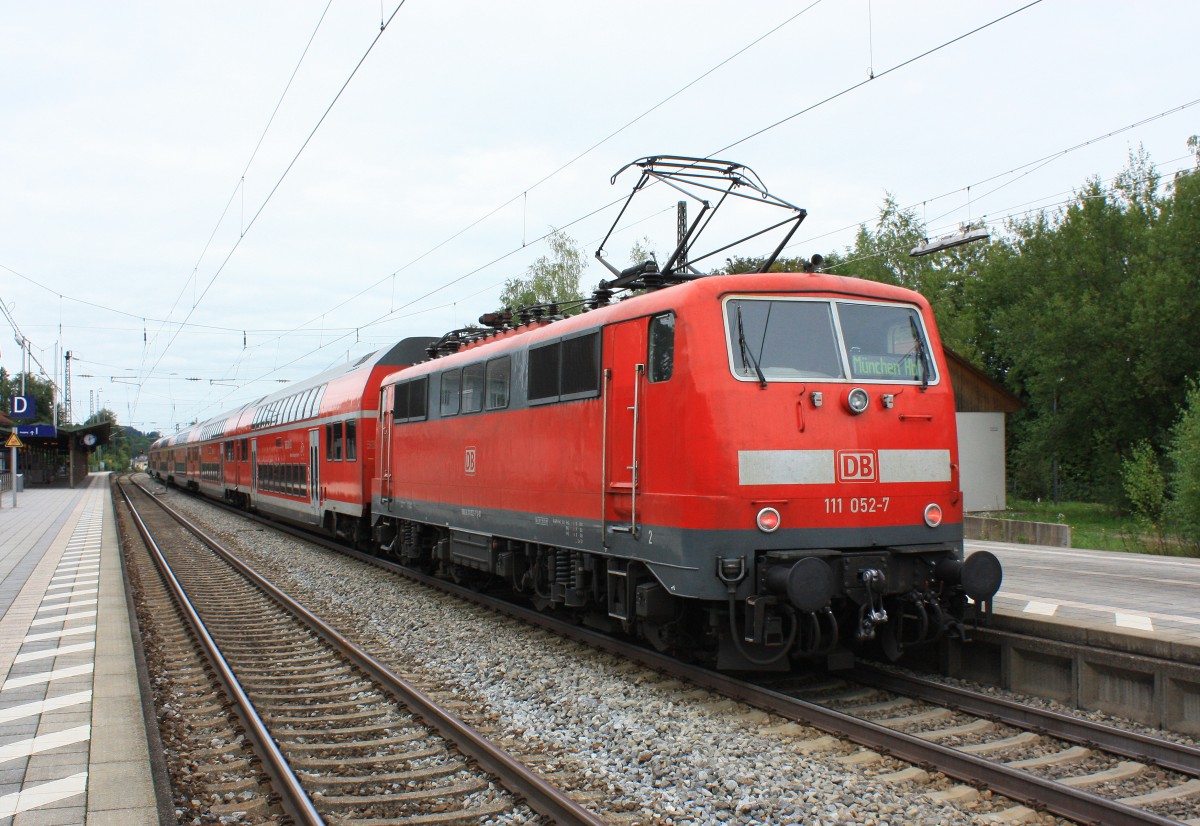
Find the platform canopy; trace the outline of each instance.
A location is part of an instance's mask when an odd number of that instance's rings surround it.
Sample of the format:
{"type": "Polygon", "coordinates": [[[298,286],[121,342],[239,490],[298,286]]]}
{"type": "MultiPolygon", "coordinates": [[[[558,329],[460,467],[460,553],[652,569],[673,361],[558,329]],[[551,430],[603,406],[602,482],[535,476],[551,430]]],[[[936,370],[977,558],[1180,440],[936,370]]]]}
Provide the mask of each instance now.
{"type": "MultiPolygon", "coordinates": [[[[112,422],[104,421],[88,425],[56,427],[48,424],[31,425],[11,423],[0,429],[0,444],[8,440],[11,434],[15,434],[23,446],[18,449],[17,472],[23,476],[25,485],[59,485],[73,487],[85,482],[88,472],[88,455],[110,443],[112,422]]],[[[7,478],[11,474],[10,451],[4,449],[0,458],[0,474],[7,478]]]]}

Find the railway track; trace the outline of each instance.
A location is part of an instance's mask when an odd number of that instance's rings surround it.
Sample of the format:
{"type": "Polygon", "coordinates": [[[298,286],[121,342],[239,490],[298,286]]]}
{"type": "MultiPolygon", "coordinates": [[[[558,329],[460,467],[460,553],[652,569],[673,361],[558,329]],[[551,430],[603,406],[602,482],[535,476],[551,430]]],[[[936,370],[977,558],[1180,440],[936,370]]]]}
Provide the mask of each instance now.
{"type": "MultiPolygon", "coordinates": [[[[977,789],[986,789],[1029,807],[1080,823],[1114,826],[1165,826],[1182,823],[1200,826],[1200,753],[1193,747],[1089,723],[1082,719],[967,692],[955,692],[931,682],[860,670],[856,674],[867,682],[837,678],[843,695],[821,688],[815,700],[804,699],[809,689],[798,685],[794,691],[700,668],[475,592],[412,572],[405,574],[664,673],[803,725],[814,727],[869,751],[847,761],[868,764],[876,751],[909,763],[917,770],[893,773],[896,782],[912,781],[936,771],[977,789]],[[1152,766],[1167,773],[1154,781],[1154,789],[1135,794],[1122,793],[1123,785],[1140,777],[1152,766]],[[993,739],[968,739],[959,747],[941,741],[980,735],[991,730],[993,739]],[[1013,748],[1024,748],[1029,756],[1013,758],[1013,748]],[[884,686],[890,692],[907,692],[888,697],[877,695],[884,686]]],[[[801,746],[800,750],[839,747],[833,739],[801,746]]],[[[1013,810],[1011,817],[1018,821],[1025,813],[1013,810]]],[[[404,571],[385,562],[381,566],[404,571]]]]}
{"type": "Polygon", "coordinates": [[[203,719],[188,719],[185,726],[212,734],[212,748],[200,752],[198,772],[215,774],[216,796],[230,807],[270,817],[276,805],[296,824],[341,823],[376,826],[395,823],[450,824],[497,818],[512,822],[603,823],[562,791],[480,735],[416,687],[396,675],[283,594],[182,516],[151,496],[122,483],[120,491],[166,585],[205,651],[208,666],[220,677],[222,697],[204,686],[198,657],[176,650],[183,633],[171,630],[160,636],[184,683],[194,683],[197,695],[180,699],[169,715],[178,720],[197,710],[203,719]],[[255,763],[269,779],[270,792],[263,794],[255,763]],[[223,713],[226,702],[233,705],[236,722],[223,713]]]}
{"type": "MultiPolygon", "coordinates": [[[[972,787],[987,789],[1024,805],[1081,823],[1128,824],[1200,823],[1200,753],[1195,748],[1091,723],[1081,719],[886,672],[861,670],[814,685],[812,681],[756,683],[692,666],[471,590],[415,572],[267,520],[273,527],[354,556],[366,562],[561,634],[654,670],[836,736],[796,745],[797,751],[847,749],[847,762],[869,765],[874,751],[914,764],[908,769],[892,773],[895,782],[918,781],[931,772],[940,772],[972,787]]],[[[1009,816],[1018,820],[1023,814],[1016,806],[1009,816]]]]}

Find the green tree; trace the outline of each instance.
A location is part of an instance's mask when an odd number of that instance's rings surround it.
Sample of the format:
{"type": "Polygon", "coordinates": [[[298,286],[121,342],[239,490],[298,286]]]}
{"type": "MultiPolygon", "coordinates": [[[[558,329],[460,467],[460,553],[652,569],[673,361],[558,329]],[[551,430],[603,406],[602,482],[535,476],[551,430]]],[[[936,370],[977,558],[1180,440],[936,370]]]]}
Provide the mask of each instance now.
{"type": "Polygon", "coordinates": [[[1110,186],[1091,178],[1062,212],[1010,223],[1007,238],[991,245],[978,278],[968,281],[966,295],[981,365],[1025,400],[1025,408],[1010,421],[1010,476],[1022,496],[1063,496],[1118,504],[1126,500],[1120,469],[1140,441],[1162,448],[1184,395],[1184,378],[1200,370],[1200,293],[1197,289],[1200,254],[1194,239],[1200,236],[1200,176],[1183,176],[1162,193],[1159,176],[1143,151],[1138,151],[1110,186]]]}
{"type": "MultiPolygon", "coordinates": [[[[721,275],[757,272],[765,261],[765,256],[755,257],[746,257],[736,256],[726,260],[726,266],[713,273],[721,275]]],[[[769,271],[777,273],[782,272],[793,273],[804,272],[809,263],[807,259],[800,257],[780,257],[772,265],[769,271]]]]}
{"type": "Polygon", "coordinates": [[[968,358],[980,360],[975,343],[975,318],[969,302],[969,283],[977,277],[986,258],[987,244],[973,243],[934,254],[913,258],[910,251],[928,241],[927,230],[914,209],[902,209],[892,193],[886,193],[874,228],[860,226],[853,246],[827,256],[822,269],[827,272],[858,277],[904,287],[922,293],[933,307],[943,342],[968,358]]]}
{"type": "Polygon", "coordinates": [[[541,256],[529,266],[527,277],[506,280],[500,299],[501,305],[512,309],[554,303],[562,305],[581,301],[580,280],[586,265],[586,257],[583,251],[571,237],[561,231],[555,230],[547,239],[550,250],[548,255],[541,256]]]}
{"type": "Polygon", "coordinates": [[[133,452],[125,429],[119,425],[117,416],[114,411],[104,408],[89,417],[85,423],[85,427],[106,422],[110,423],[109,439],[108,444],[89,455],[89,469],[98,470],[102,460],[107,470],[123,470],[129,467],[133,452]]]}
{"type": "Polygon", "coordinates": [[[1181,536],[1196,547],[1200,548],[1200,380],[1192,379],[1188,384],[1186,400],[1179,418],[1173,427],[1169,449],[1171,503],[1168,511],[1172,524],[1181,536]]]}

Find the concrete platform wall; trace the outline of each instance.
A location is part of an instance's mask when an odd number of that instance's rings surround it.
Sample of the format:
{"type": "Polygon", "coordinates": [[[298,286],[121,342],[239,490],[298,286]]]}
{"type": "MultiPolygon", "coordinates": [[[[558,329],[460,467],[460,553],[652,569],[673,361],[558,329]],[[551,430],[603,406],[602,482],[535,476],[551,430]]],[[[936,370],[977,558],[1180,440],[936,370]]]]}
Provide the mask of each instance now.
{"type": "Polygon", "coordinates": [[[964,534],[966,539],[1043,545],[1055,547],[1071,547],[1071,530],[1070,525],[1001,519],[968,515],[964,517],[964,534]]]}

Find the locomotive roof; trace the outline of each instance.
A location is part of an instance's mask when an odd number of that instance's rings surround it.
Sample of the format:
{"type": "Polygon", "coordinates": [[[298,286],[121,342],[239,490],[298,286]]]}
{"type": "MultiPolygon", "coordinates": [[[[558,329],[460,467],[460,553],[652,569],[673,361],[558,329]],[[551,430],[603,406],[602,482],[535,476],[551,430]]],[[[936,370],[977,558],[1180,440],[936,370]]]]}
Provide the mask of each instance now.
{"type": "MultiPolygon", "coordinates": [[[[550,339],[574,332],[682,307],[689,304],[709,302],[726,293],[765,293],[814,294],[910,303],[926,308],[928,303],[919,293],[902,287],[853,277],[819,273],[742,273],[730,275],[708,276],[655,290],[636,293],[613,303],[561,319],[538,321],[471,341],[455,353],[420,362],[403,369],[406,375],[438,371],[446,364],[477,358],[482,348],[501,349],[550,339]]],[[[383,381],[393,381],[396,370],[383,381]]]]}

